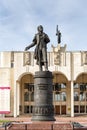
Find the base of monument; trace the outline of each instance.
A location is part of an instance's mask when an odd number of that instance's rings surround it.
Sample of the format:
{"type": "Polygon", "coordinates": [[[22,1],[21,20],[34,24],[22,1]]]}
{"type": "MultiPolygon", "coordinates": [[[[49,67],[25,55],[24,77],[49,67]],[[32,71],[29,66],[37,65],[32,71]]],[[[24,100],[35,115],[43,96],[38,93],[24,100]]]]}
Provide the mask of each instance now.
{"type": "Polygon", "coordinates": [[[55,118],[52,116],[33,116],[31,120],[32,121],[55,121],[55,118]]]}
{"type": "Polygon", "coordinates": [[[33,114],[32,121],[55,121],[54,117],[54,113],[53,98],[53,85],[52,78],[53,80],[52,72],[48,71],[37,71],[35,72],[34,81],[34,99],[33,114]]]}

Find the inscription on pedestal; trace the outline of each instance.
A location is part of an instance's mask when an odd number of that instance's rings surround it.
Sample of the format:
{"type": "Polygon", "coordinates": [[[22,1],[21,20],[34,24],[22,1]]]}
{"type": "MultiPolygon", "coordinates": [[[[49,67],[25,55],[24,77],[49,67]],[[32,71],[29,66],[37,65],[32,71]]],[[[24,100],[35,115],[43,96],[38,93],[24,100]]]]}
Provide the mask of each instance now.
{"type": "Polygon", "coordinates": [[[48,90],[48,86],[47,88],[48,85],[40,84],[38,85],[38,89],[43,90],[48,90]]]}

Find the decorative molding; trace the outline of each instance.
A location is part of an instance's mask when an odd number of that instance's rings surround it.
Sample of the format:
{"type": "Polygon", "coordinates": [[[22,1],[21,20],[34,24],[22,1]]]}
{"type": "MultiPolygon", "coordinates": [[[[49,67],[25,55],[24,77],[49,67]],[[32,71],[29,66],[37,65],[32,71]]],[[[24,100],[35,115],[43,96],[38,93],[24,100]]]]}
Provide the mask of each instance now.
{"type": "Polygon", "coordinates": [[[61,63],[61,54],[59,50],[58,52],[54,52],[54,64],[56,65],[60,65],[61,63]]]}
{"type": "Polygon", "coordinates": [[[31,56],[30,52],[24,52],[23,55],[23,65],[25,66],[26,65],[30,65],[31,63],[31,56]]]}
{"type": "Polygon", "coordinates": [[[81,62],[82,60],[82,65],[87,65],[87,51],[83,52],[82,52],[81,56],[82,54],[82,59],[81,62]]]}
{"type": "Polygon", "coordinates": [[[83,63],[87,65],[87,51],[85,54],[85,63],[83,63]]]}
{"type": "Polygon", "coordinates": [[[54,109],[53,105],[48,105],[50,106],[33,106],[33,114],[34,114],[37,115],[35,114],[40,115],[52,115],[54,111],[54,109]]]}

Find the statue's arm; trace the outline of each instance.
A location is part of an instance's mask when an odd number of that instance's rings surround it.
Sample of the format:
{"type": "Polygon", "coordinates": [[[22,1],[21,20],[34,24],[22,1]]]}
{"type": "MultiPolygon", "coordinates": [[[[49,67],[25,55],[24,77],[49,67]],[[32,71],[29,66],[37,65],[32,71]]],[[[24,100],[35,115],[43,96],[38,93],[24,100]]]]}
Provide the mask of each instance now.
{"type": "Polygon", "coordinates": [[[35,36],[32,43],[28,46],[25,48],[25,52],[26,51],[32,47],[36,45],[36,34],[35,36]]]}
{"type": "Polygon", "coordinates": [[[26,51],[32,47],[35,46],[36,43],[33,42],[33,43],[26,47],[25,50],[26,51]]]}

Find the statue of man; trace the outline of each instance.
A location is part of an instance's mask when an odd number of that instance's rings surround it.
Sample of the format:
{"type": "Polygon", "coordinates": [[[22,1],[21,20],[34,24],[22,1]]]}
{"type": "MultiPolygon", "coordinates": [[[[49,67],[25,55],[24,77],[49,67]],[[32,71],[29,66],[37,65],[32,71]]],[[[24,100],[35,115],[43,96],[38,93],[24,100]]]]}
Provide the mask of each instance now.
{"type": "Polygon", "coordinates": [[[26,47],[25,50],[26,51],[32,47],[36,45],[35,52],[34,53],[34,57],[37,61],[36,64],[39,65],[39,70],[42,71],[43,69],[42,68],[43,64],[45,68],[45,71],[48,71],[48,67],[47,54],[47,43],[51,41],[50,40],[47,34],[43,32],[43,26],[41,25],[40,24],[37,28],[38,32],[35,36],[33,40],[33,43],[26,47]]]}

